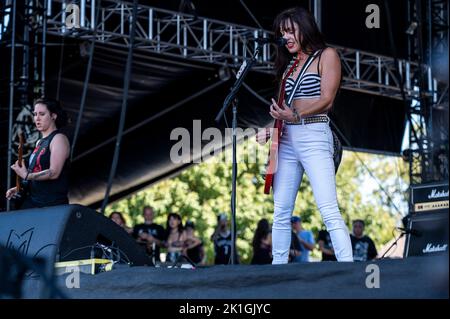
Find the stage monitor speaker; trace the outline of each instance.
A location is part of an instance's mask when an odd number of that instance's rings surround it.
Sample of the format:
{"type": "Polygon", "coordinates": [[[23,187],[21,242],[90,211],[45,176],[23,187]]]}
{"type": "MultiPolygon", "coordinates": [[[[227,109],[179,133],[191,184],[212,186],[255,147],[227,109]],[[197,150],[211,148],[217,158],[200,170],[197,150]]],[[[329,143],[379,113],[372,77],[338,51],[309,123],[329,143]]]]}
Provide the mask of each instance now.
{"type": "Polygon", "coordinates": [[[132,265],[139,266],[153,264],[145,252],[125,230],[103,215],[89,208],[79,205],[64,205],[35,209],[21,210],[12,212],[0,213],[0,244],[7,248],[12,249],[32,258],[39,257],[46,259],[52,263],[57,262],[97,258],[99,253],[112,254],[113,250],[119,254],[121,259],[132,265]]]}
{"type": "Polygon", "coordinates": [[[404,257],[417,256],[427,256],[444,254],[448,253],[449,230],[448,209],[442,209],[431,212],[424,212],[412,215],[408,221],[407,230],[407,235],[405,244],[404,257]]]}

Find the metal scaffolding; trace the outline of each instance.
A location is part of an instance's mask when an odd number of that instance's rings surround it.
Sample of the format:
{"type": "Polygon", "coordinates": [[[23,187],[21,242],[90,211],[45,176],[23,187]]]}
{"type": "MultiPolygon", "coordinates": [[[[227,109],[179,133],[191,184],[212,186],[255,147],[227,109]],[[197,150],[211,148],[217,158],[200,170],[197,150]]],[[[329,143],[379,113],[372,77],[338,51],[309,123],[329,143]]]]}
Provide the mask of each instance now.
{"type": "MultiPolygon", "coordinates": [[[[238,68],[244,60],[249,59],[253,54],[257,44],[257,39],[269,39],[273,34],[268,31],[206,18],[139,5],[135,40],[136,48],[158,54],[238,68]]],[[[129,29],[132,4],[124,1],[101,0],[100,16],[97,23],[93,23],[96,1],[81,0],[78,7],[68,6],[66,1],[51,1],[48,11],[48,33],[59,36],[67,36],[87,40],[95,36],[96,42],[126,48],[129,42],[129,29]],[[79,24],[74,23],[72,19],[79,16],[79,24]]],[[[400,86],[401,82],[395,71],[397,66],[393,58],[349,48],[335,46],[340,54],[343,68],[343,79],[342,88],[365,93],[380,95],[401,100],[400,86]]],[[[398,66],[406,79],[404,87],[408,97],[418,97],[418,91],[414,89],[414,75],[418,70],[418,63],[399,59],[398,66]]],[[[253,70],[260,72],[273,73],[274,44],[265,44],[261,55],[253,70]]],[[[425,93],[431,97],[435,89],[431,72],[427,72],[430,85],[425,93]]]]}
{"type": "MultiPolygon", "coordinates": [[[[0,39],[2,46],[10,49],[10,67],[8,103],[8,143],[6,185],[8,189],[11,185],[12,175],[10,167],[13,162],[13,156],[17,150],[19,135],[23,132],[26,142],[24,149],[24,156],[29,155],[39,135],[33,123],[33,117],[31,109],[33,99],[45,93],[46,30],[47,26],[44,17],[46,3],[42,5],[36,1],[28,0],[20,1],[5,1],[0,14],[0,39]]],[[[7,200],[7,211],[11,203],[7,200]]]]}
{"type": "MultiPolygon", "coordinates": [[[[135,44],[138,49],[169,57],[174,57],[236,68],[253,55],[258,39],[268,39],[272,37],[272,33],[268,31],[206,18],[139,5],[136,26],[135,44]]],[[[47,23],[46,27],[40,29],[52,35],[89,40],[94,39],[98,43],[127,48],[129,41],[129,31],[131,20],[132,4],[124,1],[110,0],[102,0],[98,20],[94,23],[95,11],[99,0],[66,1],[62,0],[38,0],[33,2],[40,8],[47,7],[47,19],[43,19],[40,24],[47,23]]],[[[419,94],[423,94],[435,103],[440,99],[437,91],[437,81],[433,78],[430,65],[424,65],[426,77],[427,87],[420,92],[417,88],[417,74],[420,73],[419,64],[406,60],[395,61],[394,58],[354,49],[335,46],[341,57],[343,76],[342,88],[359,92],[384,96],[396,99],[403,99],[400,88],[402,84],[401,77],[404,77],[403,89],[409,99],[419,98],[419,94]],[[400,77],[396,72],[397,68],[400,72],[400,77]]],[[[274,44],[268,43],[263,45],[263,50],[253,70],[258,72],[273,73],[273,63],[275,51],[274,44]]],[[[0,38],[2,33],[0,24],[0,38]]]]}
{"type": "Polygon", "coordinates": [[[439,83],[437,79],[430,76],[433,71],[446,66],[435,62],[439,56],[448,57],[448,1],[436,0],[408,0],[408,7],[409,27],[407,31],[408,35],[408,48],[409,58],[418,61],[419,65],[423,65],[414,76],[413,80],[417,85],[418,97],[412,100],[408,111],[412,121],[410,128],[410,144],[408,153],[410,164],[410,184],[412,185],[448,179],[448,144],[447,147],[447,171],[439,169],[436,164],[436,151],[440,150],[442,143],[448,143],[448,127],[443,126],[443,121],[433,121],[433,111],[438,110],[448,110],[448,83],[439,83]],[[435,132],[443,132],[444,138],[435,138],[442,135],[435,132]]]}

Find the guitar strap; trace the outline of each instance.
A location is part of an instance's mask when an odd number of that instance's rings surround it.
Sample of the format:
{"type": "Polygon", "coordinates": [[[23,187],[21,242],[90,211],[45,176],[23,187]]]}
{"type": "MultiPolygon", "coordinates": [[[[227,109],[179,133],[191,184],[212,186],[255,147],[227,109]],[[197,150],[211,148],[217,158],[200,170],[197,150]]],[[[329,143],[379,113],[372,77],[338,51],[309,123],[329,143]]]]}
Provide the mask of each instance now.
{"type": "Polygon", "coordinates": [[[57,134],[59,132],[56,130],[50,134],[47,138],[41,140],[40,144],[39,142],[39,147],[35,153],[34,151],[30,157],[28,169],[28,173],[32,173],[33,170],[36,165],[38,156],[39,154],[43,149],[48,147],[53,136],[57,134]]]}

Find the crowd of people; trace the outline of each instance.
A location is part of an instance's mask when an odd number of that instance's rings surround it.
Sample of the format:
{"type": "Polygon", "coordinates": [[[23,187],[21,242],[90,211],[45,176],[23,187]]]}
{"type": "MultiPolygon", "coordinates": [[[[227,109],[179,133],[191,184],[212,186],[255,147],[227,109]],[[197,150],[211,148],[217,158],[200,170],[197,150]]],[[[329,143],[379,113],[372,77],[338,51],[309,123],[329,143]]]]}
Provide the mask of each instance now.
{"type": "MultiPolygon", "coordinates": [[[[206,257],[204,243],[195,233],[195,223],[189,220],[183,224],[181,215],[174,213],[168,213],[165,228],[155,223],[154,218],[155,213],[153,207],[147,206],[143,210],[144,222],[133,227],[128,226],[122,213],[116,211],[111,213],[109,218],[121,227],[144,248],[155,264],[163,262],[167,263],[188,262],[198,265],[206,265],[206,257]],[[165,259],[160,258],[164,251],[165,259]]],[[[316,240],[312,231],[303,228],[301,216],[291,216],[291,241],[288,262],[293,263],[311,262],[311,252],[317,248],[322,254],[322,261],[337,261],[329,233],[325,230],[319,230],[316,240]]],[[[217,216],[217,224],[210,239],[214,246],[214,265],[230,264],[232,240],[228,217],[224,212],[217,216]]],[[[253,253],[250,264],[272,264],[273,260],[272,251],[272,234],[271,225],[266,218],[260,220],[257,224],[252,243],[253,253]]],[[[377,258],[377,251],[374,243],[370,237],[364,234],[365,224],[363,220],[358,219],[353,221],[353,229],[350,235],[354,261],[367,261],[377,258]]],[[[236,250],[235,260],[240,261],[236,250]]]]}
{"type": "MultiPolygon", "coordinates": [[[[302,225],[302,219],[298,216],[291,216],[291,222],[292,230],[288,261],[291,263],[311,262],[310,253],[317,248],[321,253],[321,261],[337,261],[329,233],[325,230],[319,230],[317,238],[317,245],[312,231],[304,229],[302,225]]],[[[365,224],[363,220],[358,219],[353,221],[353,228],[350,236],[354,261],[366,261],[375,259],[378,255],[376,247],[372,239],[364,233],[365,224]]],[[[272,264],[272,240],[270,224],[267,219],[261,219],[258,223],[252,244],[253,248],[253,253],[252,264],[272,264]]]]}
{"type": "MultiPolygon", "coordinates": [[[[149,206],[145,206],[143,212],[144,222],[133,227],[128,227],[122,212],[113,212],[108,216],[111,220],[121,227],[141,245],[152,259],[153,263],[157,264],[161,262],[161,250],[165,250],[165,258],[163,261],[167,263],[188,262],[197,265],[201,265],[205,264],[205,252],[203,242],[195,234],[195,225],[193,221],[188,221],[183,225],[181,216],[176,213],[170,213],[168,214],[165,228],[159,225],[154,222],[154,209],[149,206]]],[[[220,253],[217,256],[218,260],[226,260],[220,253]]],[[[215,242],[224,246],[218,237],[215,242]]]]}

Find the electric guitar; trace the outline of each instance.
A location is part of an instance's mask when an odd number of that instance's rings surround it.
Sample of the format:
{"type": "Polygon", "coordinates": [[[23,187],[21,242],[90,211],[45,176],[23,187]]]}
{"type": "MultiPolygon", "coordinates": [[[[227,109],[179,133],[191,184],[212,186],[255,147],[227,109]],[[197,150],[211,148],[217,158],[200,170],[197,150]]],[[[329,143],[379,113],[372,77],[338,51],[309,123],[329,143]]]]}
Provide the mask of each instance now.
{"type": "MultiPolygon", "coordinates": [[[[26,197],[27,193],[27,189],[22,183],[20,179],[19,175],[16,174],[16,187],[17,191],[16,195],[12,198],[13,209],[15,210],[20,209],[26,197]]],[[[22,165],[23,155],[23,150],[24,140],[23,133],[19,134],[18,156],[18,164],[21,168],[22,165]]]]}
{"type": "MultiPolygon", "coordinates": [[[[21,132],[19,135],[18,158],[18,163],[19,167],[22,167],[23,153],[23,146],[24,142],[23,135],[21,132]]],[[[21,186],[20,179],[19,175],[16,174],[16,188],[19,193],[21,190],[21,186]]]]}
{"type": "MultiPolygon", "coordinates": [[[[272,135],[272,142],[269,154],[267,169],[265,177],[265,181],[264,194],[270,194],[270,189],[273,185],[273,180],[274,174],[277,169],[277,165],[279,146],[279,141],[282,134],[283,124],[283,120],[275,120],[274,127],[274,131],[272,135]]],[[[322,50],[318,50],[309,56],[303,65],[298,75],[293,87],[291,95],[289,95],[287,103],[289,107],[293,100],[294,94],[298,87],[301,79],[308,68],[321,51],[322,50]]],[[[300,60],[297,58],[287,72],[282,81],[279,95],[277,104],[278,104],[280,108],[284,108],[283,106],[285,98],[285,86],[286,82],[289,77],[295,70],[300,60]]]]}
{"type": "MultiPolygon", "coordinates": [[[[266,169],[265,179],[264,194],[270,194],[270,190],[273,184],[273,179],[277,166],[277,162],[279,146],[279,140],[280,140],[283,127],[283,120],[275,119],[272,136],[272,142],[270,148],[268,159],[268,163],[266,169]]],[[[280,108],[284,108],[283,104],[285,97],[285,87],[286,81],[293,72],[299,63],[299,59],[296,59],[284,77],[282,81],[280,90],[277,102],[280,108]]]]}

